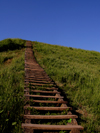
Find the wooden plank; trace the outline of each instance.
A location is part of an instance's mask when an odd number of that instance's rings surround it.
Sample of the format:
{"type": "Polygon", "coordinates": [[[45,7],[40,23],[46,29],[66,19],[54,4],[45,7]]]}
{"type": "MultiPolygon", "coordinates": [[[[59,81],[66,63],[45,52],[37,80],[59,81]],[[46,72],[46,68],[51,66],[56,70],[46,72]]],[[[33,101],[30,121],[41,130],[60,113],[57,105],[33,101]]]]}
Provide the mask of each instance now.
{"type": "Polygon", "coordinates": [[[42,88],[40,87],[36,87],[32,86],[33,89],[36,88],[44,89],[49,90],[58,90],[58,88],[52,87],[51,88],[43,86],[42,88]]]}
{"type": "Polygon", "coordinates": [[[34,83],[43,83],[48,84],[53,83],[51,84],[55,83],[50,81],[51,82],[42,81],[41,79],[40,81],[27,78],[28,79],[23,80],[26,82],[28,81],[34,83]]]}
{"type": "Polygon", "coordinates": [[[22,123],[22,128],[26,128],[24,127],[28,128],[40,130],[67,130],[76,129],[83,130],[84,128],[82,126],[78,125],[51,125],[37,124],[26,124],[22,123]]]}
{"type": "Polygon", "coordinates": [[[70,119],[77,118],[79,117],[77,115],[24,115],[24,119],[69,119],[72,118],[70,119]]]}
{"type": "MultiPolygon", "coordinates": [[[[40,78],[36,79],[36,77],[32,78],[33,77],[29,78],[29,80],[42,81],[52,82],[52,80],[51,79],[43,78],[42,79],[40,78]]],[[[26,79],[28,79],[27,76],[26,79]]],[[[54,83],[54,82],[53,81],[53,83],[54,83]]]]}
{"type": "Polygon", "coordinates": [[[34,67],[26,66],[25,65],[25,69],[29,69],[34,72],[38,72],[39,74],[39,72],[45,74],[44,70],[40,70],[40,68],[38,69],[31,69],[34,67]]]}
{"type": "Polygon", "coordinates": [[[49,84],[37,83],[32,83],[30,82],[31,85],[42,86],[48,86],[46,85],[50,86],[54,86],[56,85],[52,84],[47,83],[49,84]]]}
{"type": "Polygon", "coordinates": [[[51,79],[46,77],[40,76],[42,77],[37,76],[39,77],[35,76],[29,76],[29,79],[36,79],[37,77],[37,80],[41,80],[50,81],[51,79]]]}
{"type": "Polygon", "coordinates": [[[69,103],[66,101],[54,101],[42,100],[34,100],[31,102],[42,103],[56,103],[54,104],[63,103],[69,103]]]}
{"type": "Polygon", "coordinates": [[[60,92],[54,91],[48,91],[36,90],[31,90],[31,92],[35,92],[39,93],[37,92],[41,93],[45,93],[56,94],[56,93],[60,94],[60,92]]]}
{"type": "Polygon", "coordinates": [[[44,89],[51,90],[58,90],[58,88],[53,87],[55,88],[48,88],[50,87],[44,89]]]}
{"type": "MultiPolygon", "coordinates": [[[[43,79],[41,80],[45,79],[44,80],[46,79],[50,81],[51,79],[42,75],[37,75],[34,73],[33,75],[31,71],[32,77],[30,74],[29,77],[31,79],[36,79],[37,78],[39,80],[43,79]]],[[[31,70],[26,70],[29,71],[31,70]]]]}
{"type": "Polygon", "coordinates": [[[32,77],[30,74],[29,78],[33,78],[44,79],[44,78],[47,79],[51,80],[48,76],[40,75],[32,74],[32,77]]]}
{"type": "Polygon", "coordinates": [[[46,80],[46,78],[44,82],[44,79],[40,79],[36,78],[32,79],[34,78],[29,78],[29,81],[35,83],[39,83],[50,84],[51,83],[52,84],[56,84],[50,80],[46,80]]]}
{"type": "MultiPolygon", "coordinates": [[[[33,68],[32,66],[31,70],[39,71],[43,71],[45,74],[45,71],[41,68],[37,69],[33,69],[33,68]]],[[[26,65],[25,69],[26,68],[28,68],[26,65]]],[[[27,65],[27,62],[26,64],[27,65]]]]}
{"type": "MultiPolygon", "coordinates": [[[[53,90],[58,90],[58,88],[52,87],[53,88],[46,87],[46,89],[44,85],[42,89],[41,87],[40,89],[53,90]]],[[[34,86],[31,86],[33,89],[37,87],[34,86]]],[[[24,88],[28,88],[29,87],[25,85],[24,88]]],[[[37,88],[39,88],[38,86],[37,88]]]]}
{"type": "Polygon", "coordinates": [[[51,96],[39,95],[30,95],[24,94],[24,96],[28,97],[32,97],[45,98],[65,98],[62,96],[58,97],[60,96],[51,96]]]}
{"type": "Polygon", "coordinates": [[[45,110],[58,111],[62,111],[68,109],[72,110],[72,108],[70,107],[43,107],[31,106],[24,106],[24,109],[31,108],[33,108],[39,110],[45,110]]]}

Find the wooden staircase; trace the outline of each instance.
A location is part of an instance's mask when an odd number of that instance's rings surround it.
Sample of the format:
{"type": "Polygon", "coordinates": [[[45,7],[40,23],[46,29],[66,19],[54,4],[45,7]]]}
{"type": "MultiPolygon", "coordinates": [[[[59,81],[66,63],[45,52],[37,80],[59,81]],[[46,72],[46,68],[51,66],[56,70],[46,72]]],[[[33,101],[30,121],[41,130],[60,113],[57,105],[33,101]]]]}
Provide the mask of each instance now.
{"type": "Polygon", "coordinates": [[[23,120],[24,118],[24,123],[22,123],[22,127],[24,131],[24,133],[34,133],[37,131],[41,133],[46,132],[50,133],[51,132],[56,132],[56,133],[62,130],[65,130],[71,133],[80,133],[80,129],[81,130],[85,129],[77,123],[76,118],[78,118],[78,116],[71,113],[72,108],[67,106],[67,101],[64,101],[63,99],[64,97],[60,95],[60,93],[57,88],[56,85],[49,77],[45,72],[39,65],[36,61],[34,56],[33,55],[32,46],[30,41],[27,41],[26,45],[25,58],[25,86],[24,91],[25,101],[26,103],[24,107],[24,113],[23,120]],[[60,125],[54,124],[56,125],[51,125],[40,123],[42,124],[35,123],[32,121],[39,120],[43,120],[41,121],[48,120],[56,120],[56,121],[60,120],[61,121],[65,119],[72,119],[71,122],[68,122],[64,125],[60,125]],[[49,113],[54,111],[55,112],[60,112],[60,114],[61,115],[45,115],[45,111],[49,112],[49,113]],[[34,113],[34,111],[32,114],[32,110],[38,112],[38,111],[41,112],[41,110],[44,114],[39,115],[34,113]],[[65,114],[61,114],[61,112],[68,110],[66,111],[68,111],[66,115],[65,114]],[[47,106],[44,104],[53,105],[53,107],[51,106],[47,106]],[[43,104],[43,106],[39,106],[39,104],[43,104]],[[33,105],[30,105],[30,103],[33,103],[33,105]],[[34,105],[35,103],[35,107],[34,105]],[[38,93],[40,94],[37,94],[38,93]]]}

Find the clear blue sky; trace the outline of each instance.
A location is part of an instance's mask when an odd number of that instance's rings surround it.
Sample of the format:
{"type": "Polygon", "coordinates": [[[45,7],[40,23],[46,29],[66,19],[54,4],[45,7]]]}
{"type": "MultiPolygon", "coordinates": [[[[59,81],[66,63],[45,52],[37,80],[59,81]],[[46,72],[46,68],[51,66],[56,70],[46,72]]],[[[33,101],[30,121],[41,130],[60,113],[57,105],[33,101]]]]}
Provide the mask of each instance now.
{"type": "Polygon", "coordinates": [[[55,44],[65,46],[84,49],[89,50],[99,51],[100,53],[100,0],[0,0],[0,40],[2,40],[6,38],[20,38],[28,40],[43,42],[51,44],[55,44]]]}

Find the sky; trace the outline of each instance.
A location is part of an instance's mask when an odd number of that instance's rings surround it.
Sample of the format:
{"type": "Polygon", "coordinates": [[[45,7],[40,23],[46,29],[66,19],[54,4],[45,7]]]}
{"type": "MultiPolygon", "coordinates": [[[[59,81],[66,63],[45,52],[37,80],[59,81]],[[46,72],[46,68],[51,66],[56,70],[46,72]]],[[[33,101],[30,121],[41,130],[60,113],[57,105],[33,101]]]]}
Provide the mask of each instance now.
{"type": "Polygon", "coordinates": [[[0,0],[0,40],[2,40],[8,38],[19,38],[27,40],[42,42],[50,44],[63,46],[77,48],[88,50],[91,50],[100,52],[100,0],[0,0]]]}

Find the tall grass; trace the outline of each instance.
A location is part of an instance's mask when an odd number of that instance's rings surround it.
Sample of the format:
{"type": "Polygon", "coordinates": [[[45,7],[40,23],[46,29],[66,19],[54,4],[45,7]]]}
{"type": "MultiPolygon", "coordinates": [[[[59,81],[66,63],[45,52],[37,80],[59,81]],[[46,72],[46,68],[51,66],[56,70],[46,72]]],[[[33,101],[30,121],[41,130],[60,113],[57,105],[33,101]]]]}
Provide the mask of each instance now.
{"type": "Polygon", "coordinates": [[[85,129],[85,130],[80,132],[85,133],[92,133],[96,132],[98,133],[100,129],[100,81],[100,53],[98,52],[85,50],[65,47],[61,46],[46,44],[37,42],[36,41],[34,46],[33,44],[33,50],[36,58],[39,63],[45,70],[48,74],[58,85],[58,86],[62,86],[62,88],[65,92],[68,99],[69,97],[70,103],[75,110],[76,108],[79,112],[83,112],[79,120],[78,118],[78,123],[82,125],[85,129]]]}
{"type": "MultiPolygon", "coordinates": [[[[11,51],[7,49],[4,49],[5,52],[1,52],[0,55],[0,133],[21,133],[22,131],[21,126],[22,118],[21,114],[23,113],[23,102],[24,98],[23,98],[24,80],[24,49],[20,50],[15,50],[11,51]],[[9,64],[7,61],[7,60],[11,60],[9,64]],[[6,50],[8,51],[5,51],[6,50]]],[[[2,44],[2,46],[6,46],[4,45],[2,44]]],[[[8,45],[6,48],[9,47],[8,45]]],[[[18,41],[17,39],[16,41],[18,41]]],[[[15,47],[14,49],[16,49],[15,47]]],[[[8,44],[9,46],[9,43],[8,44]]]]}

